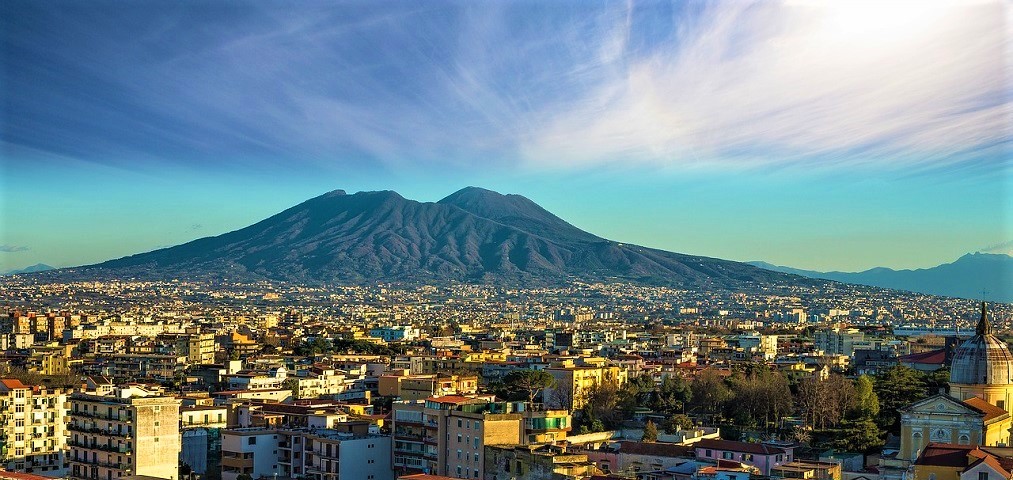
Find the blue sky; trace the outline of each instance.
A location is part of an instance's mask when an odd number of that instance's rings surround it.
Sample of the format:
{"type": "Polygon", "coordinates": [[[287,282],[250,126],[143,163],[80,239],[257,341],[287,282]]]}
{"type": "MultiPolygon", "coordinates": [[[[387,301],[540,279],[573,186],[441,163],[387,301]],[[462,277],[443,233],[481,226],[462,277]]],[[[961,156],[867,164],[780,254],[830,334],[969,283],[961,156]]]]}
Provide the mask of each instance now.
{"type": "Polygon", "coordinates": [[[96,262],[239,228],[327,190],[393,189],[410,198],[432,202],[468,184],[525,195],[576,225],[608,238],[677,251],[740,260],[759,259],[802,268],[856,270],[877,266],[904,268],[932,266],[975,250],[1010,251],[1009,101],[1004,2],[830,2],[799,0],[755,3],[729,0],[708,2],[296,2],[4,2],[0,7],[0,159],[0,271],[42,262],[61,267],[96,262]]]}

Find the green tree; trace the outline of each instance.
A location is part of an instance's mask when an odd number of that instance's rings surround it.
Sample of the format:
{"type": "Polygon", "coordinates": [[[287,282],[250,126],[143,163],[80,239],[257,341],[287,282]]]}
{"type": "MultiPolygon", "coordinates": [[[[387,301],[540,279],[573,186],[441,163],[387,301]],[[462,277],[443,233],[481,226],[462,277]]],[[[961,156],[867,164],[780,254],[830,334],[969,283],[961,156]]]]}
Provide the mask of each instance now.
{"type": "Polygon", "coordinates": [[[656,426],[652,420],[648,420],[645,425],[643,435],[641,441],[644,442],[653,443],[657,441],[659,432],[656,426]]]}
{"type": "Polygon", "coordinates": [[[669,417],[662,423],[662,429],[669,434],[673,434],[681,429],[682,430],[688,430],[694,427],[693,421],[686,414],[677,414],[669,417]]]}
{"type": "Polygon", "coordinates": [[[686,406],[692,398],[693,394],[689,384],[681,377],[674,375],[665,375],[654,398],[652,405],[653,410],[669,413],[684,412],[686,406]]]}
{"type": "Polygon", "coordinates": [[[899,435],[900,425],[900,409],[912,403],[928,396],[928,386],[924,374],[906,366],[898,365],[876,374],[873,379],[874,385],[873,389],[878,399],[880,410],[876,421],[881,429],[899,435]]]}
{"type": "Polygon", "coordinates": [[[856,407],[856,411],[852,413],[852,417],[856,419],[863,419],[874,420],[878,417],[880,410],[879,400],[874,388],[874,382],[868,375],[861,375],[855,381],[855,390],[857,398],[856,407]]]}
{"type": "Polygon", "coordinates": [[[541,370],[526,369],[513,371],[504,377],[504,385],[507,390],[520,391],[526,394],[529,403],[533,403],[536,396],[546,389],[554,386],[556,382],[554,377],[550,374],[541,370]]]}

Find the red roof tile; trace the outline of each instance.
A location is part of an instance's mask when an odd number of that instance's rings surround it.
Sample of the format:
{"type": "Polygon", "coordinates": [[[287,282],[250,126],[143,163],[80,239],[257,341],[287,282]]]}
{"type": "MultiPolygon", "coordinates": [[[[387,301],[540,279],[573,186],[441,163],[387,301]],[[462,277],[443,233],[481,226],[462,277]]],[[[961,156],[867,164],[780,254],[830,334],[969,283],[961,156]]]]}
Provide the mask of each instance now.
{"type": "Polygon", "coordinates": [[[983,420],[987,422],[995,418],[997,418],[1007,414],[1007,412],[1003,409],[991,404],[980,397],[973,397],[963,401],[963,403],[985,414],[985,416],[983,420]]]}

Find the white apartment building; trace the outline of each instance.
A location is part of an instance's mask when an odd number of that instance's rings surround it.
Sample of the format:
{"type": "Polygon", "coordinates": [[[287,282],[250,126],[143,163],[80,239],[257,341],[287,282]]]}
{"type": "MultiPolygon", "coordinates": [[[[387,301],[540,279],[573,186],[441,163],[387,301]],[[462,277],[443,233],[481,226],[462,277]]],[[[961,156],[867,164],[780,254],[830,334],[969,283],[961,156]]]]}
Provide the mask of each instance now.
{"type": "Polygon", "coordinates": [[[181,447],[180,432],[180,401],[137,386],[116,387],[110,394],[75,393],[71,395],[68,426],[70,453],[70,477],[75,479],[112,480],[125,477],[144,476],[167,479],[179,477],[178,465],[181,447]]]}

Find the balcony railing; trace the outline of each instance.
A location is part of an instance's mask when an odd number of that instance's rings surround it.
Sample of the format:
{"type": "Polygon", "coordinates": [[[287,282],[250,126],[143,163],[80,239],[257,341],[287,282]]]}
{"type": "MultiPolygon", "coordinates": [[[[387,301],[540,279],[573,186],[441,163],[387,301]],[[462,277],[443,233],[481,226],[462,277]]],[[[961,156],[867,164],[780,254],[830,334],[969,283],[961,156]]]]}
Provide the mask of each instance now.
{"type": "Polygon", "coordinates": [[[129,454],[133,452],[125,445],[117,445],[93,443],[89,443],[75,442],[71,440],[67,442],[68,447],[73,447],[87,449],[129,454]]]}
{"type": "Polygon", "coordinates": [[[68,412],[69,415],[79,417],[94,418],[104,420],[116,420],[114,421],[124,420],[128,421],[131,420],[132,415],[123,414],[122,416],[117,413],[111,414],[102,414],[95,412],[89,412],[81,410],[82,411],[76,411],[68,412]]]}

